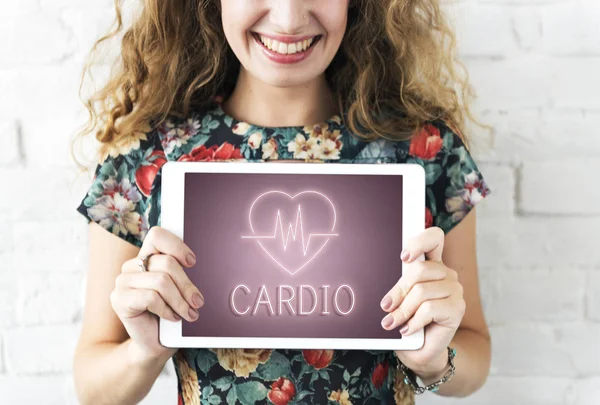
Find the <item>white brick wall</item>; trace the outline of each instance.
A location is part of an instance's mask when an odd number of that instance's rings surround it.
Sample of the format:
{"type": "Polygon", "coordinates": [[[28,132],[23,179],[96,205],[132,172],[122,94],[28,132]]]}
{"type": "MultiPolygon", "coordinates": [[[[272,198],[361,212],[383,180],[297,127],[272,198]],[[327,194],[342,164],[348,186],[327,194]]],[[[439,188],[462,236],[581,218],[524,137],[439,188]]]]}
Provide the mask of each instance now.
{"type": "MultiPolygon", "coordinates": [[[[491,379],[483,389],[465,400],[452,400],[429,395],[419,399],[420,404],[598,405],[600,392],[600,194],[596,175],[600,170],[600,23],[600,0],[458,0],[454,6],[444,1],[459,33],[460,49],[479,97],[475,107],[480,117],[495,128],[492,135],[477,129],[474,142],[476,159],[494,193],[480,205],[478,223],[479,260],[484,307],[493,336],[493,363],[491,379]]],[[[72,354],[80,324],[87,253],[85,221],[74,211],[91,179],[77,176],[69,158],[68,141],[85,119],[77,94],[82,60],[92,41],[107,29],[111,21],[111,0],[0,0],[0,144],[0,176],[3,191],[0,201],[0,392],[1,403],[76,404],[71,373],[72,354]]],[[[148,404],[174,403],[175,381],[171,363],[144,402],[148,404]]]]}

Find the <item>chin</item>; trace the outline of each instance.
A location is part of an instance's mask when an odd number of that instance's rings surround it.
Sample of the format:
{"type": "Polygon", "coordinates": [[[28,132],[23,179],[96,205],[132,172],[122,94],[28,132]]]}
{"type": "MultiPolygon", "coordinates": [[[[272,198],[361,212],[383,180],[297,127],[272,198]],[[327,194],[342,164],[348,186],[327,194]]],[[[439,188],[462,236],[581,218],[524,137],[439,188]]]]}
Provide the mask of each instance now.
{"type": "Polygon", "coordinates": [[[296,74],[288,73],[279,71],[279,73],[276,69],[271,72],[262,71],[257,75],[253,74],[254,77],[271,86],[279,88],[296,87],[305,86],[312,81],[316,80],[320,76],[316,74],[308,75],[304,75],[300,77],[296,74]]]}

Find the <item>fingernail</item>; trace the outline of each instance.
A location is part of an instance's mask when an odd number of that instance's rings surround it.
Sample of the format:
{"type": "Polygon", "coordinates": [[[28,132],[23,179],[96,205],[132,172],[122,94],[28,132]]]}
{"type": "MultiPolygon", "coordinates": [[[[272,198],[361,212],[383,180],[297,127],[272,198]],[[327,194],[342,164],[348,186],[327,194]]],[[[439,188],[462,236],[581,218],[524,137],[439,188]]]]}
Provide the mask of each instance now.
{"type": "Polygon", "coordinates": [[[195,310],[191,308],[188,311],[189,316],[194,320],[196,320],[198,316],[198,312],[195,310]]]}
{"type": "Polygon", "coordinates": [[[178,314],[174,313],[173,314],[174,318],[176,321],[180,321],[181,319],[181,318],[178,314]]]}
{"type": "Polygon", "coordinates": [[[401,255],[402,256],[400,256],[403,261],[406,261],[409,257],[410,255],[408,251],[406,250],[402,250],[401,255]]]}
{"type": "Polygon", "coordinates": [[[382,326],[387,327],[389,327],[393,322],[393,316],[390,314],[387,315],[387,316],[383,318],[382,322],[382,326]]]}
{"type": "Polygon", "coordinates": [[[204,301],[202,297],[199,293],[194,293],[192,297],[192,300],[196,308],[198,308],[202,305],[204,301]]]}
{"type": "Polygon", "coordinates": [[[392,301],[391,297],[387,296],[382,300],[380,306],[381,304],[382,309],[386,310],[391,306],[392,302],[392,301]]]}
{"type": "Polygon", "coordinates": [[[188,253],[186,257],[186,262],[187,260],[188,265],[192,266],[193,265],[196,263],[196,259],[194,254],[192,253],[188,253]]]}
{"type": "Polygon", "coordinates": [[[407,333],[409,329],[409,325],[407,324],[406,324],[400,329],[400,333],[402,334],[406,334],[406,331],[407,333]]]}

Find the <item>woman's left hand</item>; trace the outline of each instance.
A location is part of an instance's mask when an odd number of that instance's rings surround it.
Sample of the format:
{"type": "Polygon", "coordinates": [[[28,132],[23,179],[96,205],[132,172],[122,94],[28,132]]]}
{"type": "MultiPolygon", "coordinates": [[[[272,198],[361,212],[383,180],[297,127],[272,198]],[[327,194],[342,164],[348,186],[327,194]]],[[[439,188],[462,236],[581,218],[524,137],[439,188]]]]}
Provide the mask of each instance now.
{"type": "Polygon", "coordinates": [[[465,310],[465,302],[463,298],[463,288],[459,281],[456,271],[444,265],[442,258],[445,234],[440,227],[431,227],[407,241],[401,255],[403,266],[403,275],[396,284],[382,299],[381,306],[387,314],[382,321],[382,328],[389,330],[399,327],[401,335],[406,336],[425,327],[425,345],[419,350],[394,351],[400,361],[424,380],[436,380],[442,377],[448,367],[448,355],[447,348],[461,323],[465,310]],[[414,260],[425,254],[425,260],[414,260]]]}

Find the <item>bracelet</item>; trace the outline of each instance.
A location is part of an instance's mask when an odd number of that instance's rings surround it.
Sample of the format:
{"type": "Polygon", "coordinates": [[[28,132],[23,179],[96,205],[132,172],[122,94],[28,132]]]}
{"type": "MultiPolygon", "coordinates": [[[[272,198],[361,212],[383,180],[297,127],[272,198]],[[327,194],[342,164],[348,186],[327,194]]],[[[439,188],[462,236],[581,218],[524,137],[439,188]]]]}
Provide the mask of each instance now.
{"type": "Polygon", "coordinates": [[[448,360],[450,367],[449,369],[441,379],[435,382],[424,387],[420,386],[417,381],[417,377],[415,373],[407,367],[398,359],[398,363],[397,368],[402,371],[405,377],[404,382],[405,384],[410,385],[415,394],[422,394],[426,391],[436,392],[439,390],[439,386],[444,383],[451,379],[451,378],[455,373],[455,367],[453,359],[456,355],[456,349],[448,347],[448,360]]]}

